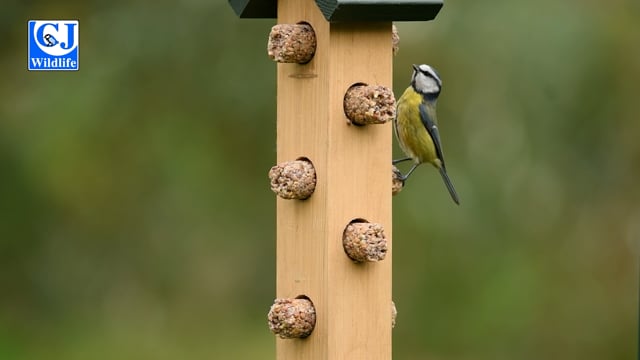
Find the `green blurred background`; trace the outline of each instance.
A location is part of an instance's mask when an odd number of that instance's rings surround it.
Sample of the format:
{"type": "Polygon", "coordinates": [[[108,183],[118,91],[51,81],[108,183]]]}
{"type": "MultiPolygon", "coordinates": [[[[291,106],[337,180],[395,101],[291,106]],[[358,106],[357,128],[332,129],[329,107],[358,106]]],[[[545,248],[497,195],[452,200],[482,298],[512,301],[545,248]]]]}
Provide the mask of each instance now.
{"type": "MultiPolygon", "coordinates": [[[[266,57],[266,39],[274,20],[240,20],[223,0],[147,1],[7,1],[0,4],[0,74],[0,359],[273,359],[275,342],[266,325],[266,313],[275,295],[275,198],[268,188],[267,171],[275,163],[275,65],[266,57]],[[80,72],[63,73],[27,72],[27,19],[80,19],[80,72]]],[[[450,173],[463,201],[459,208],[452,203],[436,171],[427,166],[418,170],[400,195],[394,197],[394,298],[399,310],[393,350],[395,359],[632,359],[636,355],[640,218],[640,116],[640,5],[633,1],[449,1],[433,23],[399,23],[401,42],[394,69],[396,95],[408,85],[412,63],[429,63],[438,69],[445,83],[439,106],[439,120],[450,173]]]]}

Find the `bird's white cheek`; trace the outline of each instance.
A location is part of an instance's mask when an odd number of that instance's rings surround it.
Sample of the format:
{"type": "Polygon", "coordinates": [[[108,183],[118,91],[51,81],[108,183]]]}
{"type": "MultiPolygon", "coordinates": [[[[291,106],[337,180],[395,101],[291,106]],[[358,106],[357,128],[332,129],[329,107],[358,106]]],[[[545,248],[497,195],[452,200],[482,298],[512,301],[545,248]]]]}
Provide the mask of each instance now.
{"type": "Polygon", "coordinates": [[[434,93],[438,91],[439,87],[436,81],[433,79],[429,77],[423,76],[421,76],[416,79],[416,86],[419,91],[423,93],[434,93]]]}

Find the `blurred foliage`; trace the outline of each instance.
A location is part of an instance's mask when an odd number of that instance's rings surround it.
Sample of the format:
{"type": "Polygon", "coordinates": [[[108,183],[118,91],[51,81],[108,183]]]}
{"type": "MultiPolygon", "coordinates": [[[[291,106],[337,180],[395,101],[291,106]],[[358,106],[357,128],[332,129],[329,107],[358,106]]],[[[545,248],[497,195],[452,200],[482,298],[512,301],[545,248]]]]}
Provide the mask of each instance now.
{"type": "MultiPolygon", "coordinates": [[[[275,67],[266,56],[266,38],[273,20],[239,20],[225,1],[8,1],[0,5],[0,28],[4,42],[0,62],[0,359],[274,359],[274,341],[266,326],[266,314],[275,294],[275,201],[267,186],[266,172],[275,161],[275,67]],[[26,72],[27,19],[80,19],[80,72],[67,73],[26,72]]],[[[394,201],[394,299],[400,312],[394,333],[394,357],[401,359],[626,359],[636,354],[640,220],[640,127],[637,98],[640,93],[640,5],[631,1],[521,1],[491,0],[480,2],[447,2],[435,22],[399,24],[401,47],[394,66],[395,94],[407,87],[412,63],[429,63],[438,69],[445,83],[439,106],[439,120],[450,173],[463,201],[459,208],[450,201],[436,170],[421,167],[394,201]]]]}

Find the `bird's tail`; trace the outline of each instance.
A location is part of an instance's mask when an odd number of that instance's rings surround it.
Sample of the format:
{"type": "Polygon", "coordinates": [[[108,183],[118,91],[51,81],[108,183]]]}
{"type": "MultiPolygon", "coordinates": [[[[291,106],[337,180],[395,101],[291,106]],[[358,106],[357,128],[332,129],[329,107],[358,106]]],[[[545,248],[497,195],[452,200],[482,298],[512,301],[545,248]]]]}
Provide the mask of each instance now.
{"type": "Polygon", "coordinates": [[[439,171],[448,190],[454,202],[458,205],[459,205],[459,198],[451,181],[447,174],[446,169],[442,165],[440,168],[439,166],[439,171]]]}

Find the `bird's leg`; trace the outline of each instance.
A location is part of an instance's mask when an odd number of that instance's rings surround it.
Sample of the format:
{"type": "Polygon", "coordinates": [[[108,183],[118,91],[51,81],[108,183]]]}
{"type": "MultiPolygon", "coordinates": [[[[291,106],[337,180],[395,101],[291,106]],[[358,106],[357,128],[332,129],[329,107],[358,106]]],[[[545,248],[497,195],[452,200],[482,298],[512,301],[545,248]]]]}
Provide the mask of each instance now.
{"type": "Polygon", "coordinates": [[[392,162],[393,165],[406,161],[413,159],[411,157],[407,157],[405,158],[397,159],[392,161],[392,162]]]}
{"type": "Polygon", "coordinates": [[[400,180],[403,182],[407,180],[408,178],[412,173],[412,172],[421,164],[417,163],[413,165],[406,175],[400,177],[400,180]]]}

